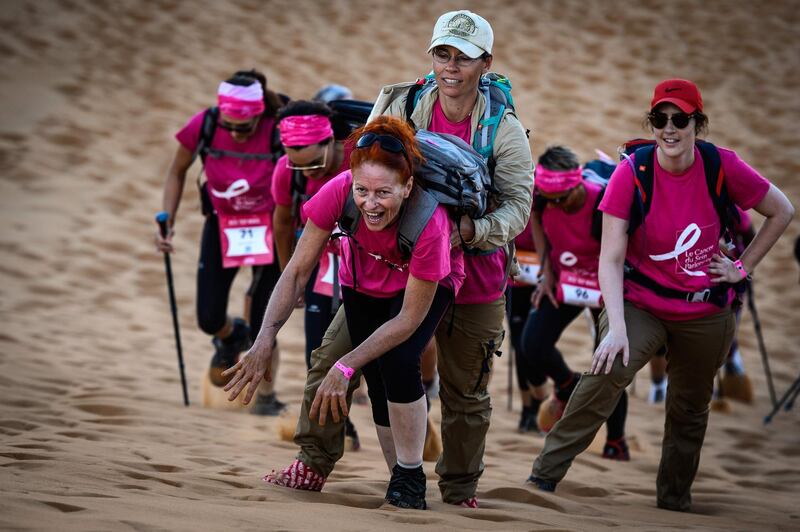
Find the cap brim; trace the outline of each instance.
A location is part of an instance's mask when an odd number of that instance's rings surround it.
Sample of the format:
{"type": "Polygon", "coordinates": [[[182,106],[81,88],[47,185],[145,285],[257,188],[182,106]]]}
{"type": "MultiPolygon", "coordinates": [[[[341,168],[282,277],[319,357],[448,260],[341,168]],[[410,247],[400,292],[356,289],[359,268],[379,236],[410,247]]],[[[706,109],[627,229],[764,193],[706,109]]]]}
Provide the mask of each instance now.
{"type": "Polygon", "coordinates": [[[474,59],[479,57],[485,53],[485,51],[477,46],[461,38],[453,36],[445,36],[432,41],[427,51],[428,53],[434,48],[438,46],[453,46],[469,57],[474,59]]]}
{"type": "Polygon", "coordinates": [[[654,103],[651,108],[651,111],[659,105],[663,103],[670,103],[675,105],[685,113],[690,114],[694,112],[697,108],[694,106],[683,100],[675,98],[663,98],[654,103]]]}

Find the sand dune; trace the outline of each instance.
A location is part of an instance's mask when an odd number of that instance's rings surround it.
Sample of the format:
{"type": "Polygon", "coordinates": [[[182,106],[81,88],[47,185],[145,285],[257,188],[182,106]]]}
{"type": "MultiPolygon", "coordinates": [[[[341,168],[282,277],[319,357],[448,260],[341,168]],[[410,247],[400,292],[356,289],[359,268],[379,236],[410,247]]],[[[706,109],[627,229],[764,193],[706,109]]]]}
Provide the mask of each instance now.
{"type": "MultiPolygon", "coordinates": [[[[9,530],[396,529],[408,528],[526,530],[666,529],[795,530],[800,526],[800,421],[797,410],[782,413],[766,428],[761,419],[771,407],[750,314],[745,314],[740,337],[745,362],[757,390],[754,405],[733,404],[731,413],[713,412],[694,493],[694,513],[678,514],[655,509],[655,487],[664,409],[646,404],[647,374],[640,375],[630,407],[629,436],[635,445],[631,463],[617,464],[601,459],[596,445],[579,458],[555,495],[534,491],[523,483],[543,438],[516,434],[519,400],[507,411],[507,356],[498,361],[492,385],[494,411],[477,511],[441,504],[432,465],[427,463],[429,512],[400,511],[383,503],[387,475],[366,407],[354,406],[354,418],[364,440],[362,451],[346,454],[321,494],[298,493],[261,484],[262,473],[290,462],[296,447],[277,436],[282,420],[200,407],[202,378],[213,348],[195,326],[194,287],[200,220],[197,192],[189,183],[179,215],[173,263],[192,407],[183,408],[161,256],[152,251],[153,215],[160,207],[161,186],[176,145],[172,135],[193,113],[212,103],[217,82],[238,68],[254,66],[266,71],[272,88],[298,98],[311,96],[324,82],[345,83],[361,98],[374,98],[381,85],[424,75],[431,64],[424,53],[435,17],[449,9],[468,7],[491,19],[496,34],[494,69],[510,76],[521,120],[530,129],[534,156],[555,141],[571,144],[587,159],[599,148],[611,153],[622,140],[645,134],[640,125],[653,85],[665,77],[686,76],[700,84],[711,120],[711,140],[736,150],[798,203],[800,164],[797,129],[800,118],[800,16],[795,2],[693,1],[389,2],[238,1],[234,2],[10,0],[3,4],[0,44],[0,225],[0,318],[0,528],[9,530]]],[[[797,219],[757,271],[757,302],[777,390],[782,393],[798,374],[800,286],[790,247],[800,228],[797,219]]],[[[278,390],[295,415],[304,380],[302,315],[297,312],[280,336],[284,357],[278,390]]],[[[590,342],[584,321],[576,320],[560,344],[575,368],[588,368],[590,342]]],[[[239,314],[248,275],[239,276],[230,310],[239,314]]]]}

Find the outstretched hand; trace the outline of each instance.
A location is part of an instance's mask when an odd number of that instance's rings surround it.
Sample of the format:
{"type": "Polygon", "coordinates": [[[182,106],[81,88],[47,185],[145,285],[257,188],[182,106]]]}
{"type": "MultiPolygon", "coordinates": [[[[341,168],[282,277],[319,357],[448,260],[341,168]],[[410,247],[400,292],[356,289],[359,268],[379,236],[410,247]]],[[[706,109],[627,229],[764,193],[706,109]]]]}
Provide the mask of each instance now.
{"type": "Polygon", "coordinates": [[[222,377],[233,376],[223,389],[230,392],[228,400],[233,402],[247,386],[247,391],[243,402],[246,406],[250,402],[260,383],[262,378],[271,383],[270,363],[272,356],[272,347],[256,350],[254,345],[245,355],[243,355],[235,365],[221,373],[222,377]]]}
{"type": "Polygon", "coordinates": [[[309,419],[319,418],[319,425],[324,426],[326,422],[329,409],[334,423],[338,423],[340,420],[339,410],[341,409],[341,413],[342,419],[348,415],[348,410],[346,397],[349,381],[339,369],[332,367],[318,388],[309,412],[309,419]]]}
{"type": "Polygon", "coordinates": [[[621,352],[623,353],[622,364],[627,367],[629,360],[629,345],[627,335],[617,333],[610,329],[609,331],[599,344],[592,357],[591,373],[596,375],[602,372],[606,374],[610,373],[616,356],[621,352]]]}

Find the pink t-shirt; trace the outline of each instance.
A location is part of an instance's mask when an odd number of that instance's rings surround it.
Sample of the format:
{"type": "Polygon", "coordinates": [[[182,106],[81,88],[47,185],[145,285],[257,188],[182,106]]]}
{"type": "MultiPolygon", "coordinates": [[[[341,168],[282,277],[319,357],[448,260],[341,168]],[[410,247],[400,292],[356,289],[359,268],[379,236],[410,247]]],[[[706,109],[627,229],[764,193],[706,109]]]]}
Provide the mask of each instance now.
{"type": "MultiPolygon", "coordinates": [[[[274,208],[270,187],[274,164],[272,159],[245,159],[224,155],[218,158],[209,155],[205,162],[205,173],[207,177],[209,195],[215,210],[227,214],[236,214],[272,212],[274,208]]],[[[261,118],[254,134],[243,143],[236,143],[228,131],[218,126],[215,130],[211,145],[214,149],[249,154],[264,154],[270,152],[274,118],[261,118]]],[[[198,144],[205,111],[202,111],[192,117],[184,127],[176,134],[176,138],[187,150],[194,152],[198,144]]]]}
{"type": "MultiPolygon", "coordinates": [[[[652,203],[644,224],[637,229],[628,241],[626,260],[642,273],[663,286],[681,291],[694,292],[712,287],[707,270],[713,254],[719,254],[720,223],[707,188],[700,149],[695,148],[695,162],[685,173],[678,175],[669,174],[659,166],[655,157],[652,203]]],[[[730,150],[718,147],[725,176],[725,182],[731,200],[745,211],[758,204],[766,196],[770,183],[730,150]]],[[[625,299],[662,319],[679,321],[699,318],[719,312],[720,308],[712,303],[692,303],[673,298],[662,297],[627,279],[624,283],[625,299]]],[[[600,207],[603,212],[625,220],[629,219],[634,190],[633,173],[630,164],[624,163],[618,166],[611,178],[600,207]]]]}
{"type": "Polygon", "coordinates": [[[515,247],[516,249],[530,251],[536,251],[534,242],[532,234],[531,224],[530,219],[529,221],[522,233],[521,233],[514,239],[515,247]]]}
{"type": "Polygon", "coordinates": [[[550,247],[549,258],[554,274],[558,277],[562,271],[567,270],[582,276],[596,278],[600,251],[600,242],[591,235],[592,222],[597,199],[602,190],[601,186],[593,182],[583,181],[583,185],[586,190],[586,200],[579,211],[569,214],[560,208],[549,204],[545,207],[542,216],[542,226],[550,247]]]}
{"type": "MultiPolygon", "coordinates": [[[[397,247],[397,223],[380,231],[370,231],[361,217],[353,237],[357,243],[346,237],[342,238],[341,263],[339,278],[342,285],[353,288],[353,254],[355,259],[357,291],[375,297],[393,297],[405,289],[409,273],[419,280],[442,281],[457,292],[464,278],[462,253],[456,249],[451,255],[450,240],[451,222],[444,207],[439,205],[415,244],[410,261],[403,260],[397,247]]],[[[306,217],[323,230],[333,231],[342,212],[349,192],[352,187],[352,173],[348,170],[328,182],[302,207],[306,217]]]]}
{"type": "MultiPolygon", "coordinates": [[[[464,263],[466,278],[456,298],[456,304],[479,304],[491,302],[499,298],[504,293],[506,282],[505,276],[506,258],[505,250],[501,248],[488,255],[477,255],[465,254],[464,263]]],[[[468,144],[472,146],[471,131],[471,114],[458,123],[450,122],[444,114],[439,99],[434,102],[430,124],[427,129],[432,132],[449,134],[459,137],[468,144]]]]}
{"type": "MultiPolygon", "coordinates": [[[[275,202],[278,205],[289,207],[292,205],[292,180],[294,171],[287,166],[289,160],[286,154],[278,160],[272,177],[271,192],[275,202]]],[[[322,187],[326,183],[350,167],[350,157],[353,147],[352,143],[347,142],[344,146],[344,155],[342,163],[335,171],[316,179],[306,178],[305,197],[307,198],[313,197],[322,187]]],[[[301,208],[300,212],[301,224],[305,225],[307,217],[301,208]]],[[[301,198],[300,207],[308,200],[301,198]]]]}

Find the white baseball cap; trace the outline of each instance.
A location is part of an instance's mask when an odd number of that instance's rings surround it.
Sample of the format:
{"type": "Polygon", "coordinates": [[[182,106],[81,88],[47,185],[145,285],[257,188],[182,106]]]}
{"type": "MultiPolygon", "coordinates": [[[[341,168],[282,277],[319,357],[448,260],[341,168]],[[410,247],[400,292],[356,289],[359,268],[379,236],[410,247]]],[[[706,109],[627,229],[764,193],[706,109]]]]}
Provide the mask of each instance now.
{"type": "Polygon", "coordinates": [[[471,58],[477,58],[485,53],[491,54],[493,42],[493,31],[488,21],[478,15],[467,10],[460,10],[446,13],[439,17],[435,25],[428,53],[435,47],[447,45],[453,46],[471,58]]]}

